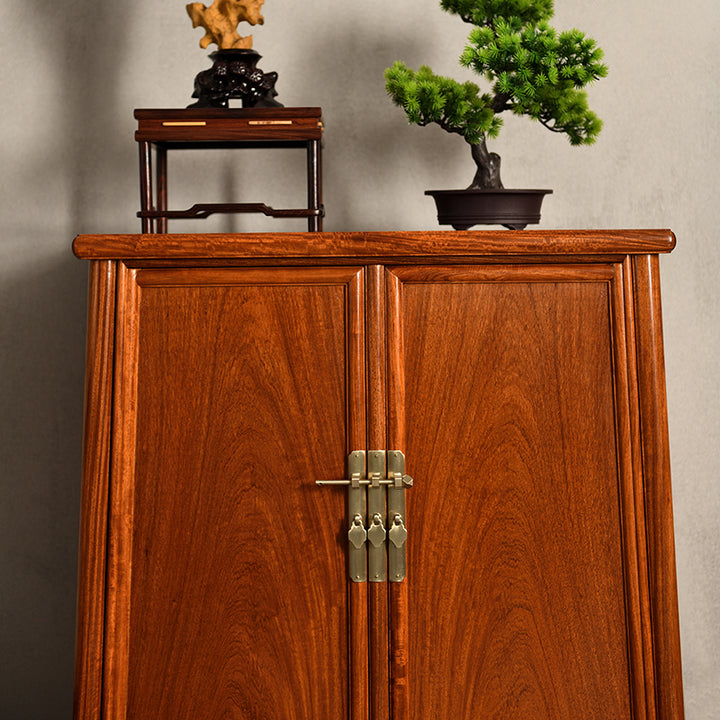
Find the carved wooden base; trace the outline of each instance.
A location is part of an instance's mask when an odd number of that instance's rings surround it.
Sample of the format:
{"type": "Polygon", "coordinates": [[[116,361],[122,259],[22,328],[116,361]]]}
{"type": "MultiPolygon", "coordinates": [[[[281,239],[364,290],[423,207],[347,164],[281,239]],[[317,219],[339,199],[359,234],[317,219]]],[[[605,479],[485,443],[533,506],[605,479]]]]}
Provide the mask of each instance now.
{"type": "Polygon", "coordinates": [[[242,99],[242,107],[283,107],[274,99],[277,94],[274,87],[278,77],[276,72],[266,73],[255,67],[261,55],[252,49],[228,49],[215,51],[209,56],[213,61],[212,68],[200,72],[195,79],[193,97],[198,98],[197,102],[187,107],[206,107],[227,108],[229,99],[242,99]]]}

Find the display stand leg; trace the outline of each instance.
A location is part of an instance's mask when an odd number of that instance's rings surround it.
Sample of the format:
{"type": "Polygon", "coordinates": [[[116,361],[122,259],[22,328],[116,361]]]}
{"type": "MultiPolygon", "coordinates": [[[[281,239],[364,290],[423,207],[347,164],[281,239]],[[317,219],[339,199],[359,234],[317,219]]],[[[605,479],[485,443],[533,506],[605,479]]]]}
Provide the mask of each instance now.
{"type": "MultiPolygon", "coordinates": [[[[156,185],[157,211],[167,211],[167,147],[163,144],[156,144],[156,185]]],[[[167,217],[160,217],[156,219],[155,233],[167,233],[168,221],[167,217]]]]}
{"type": "MultiPolygon", "coordinates": [[[[320,155],[321,149],[319,140],[313,140],[308,142],[308,156],[307,160],[308,170],[307,187],[308,185],[308,209],[320,210],[322,206],[322,192],[320,170],[320,155]]],[[[322,215],[313,215],[308,218],[308,231],[313,232],[322,230],[322,215]]]]}
{"type": "MultiPolygon", "coordinates": [[[[152,175],[151,142],[139,142],[140,170],[141,210],[145,212],[152,210],[152,175]]],[[[141,220],[141,227],[142,233],[149,233],[153,232],[153,223],[151,218],[143,217],[141,220]]]]}

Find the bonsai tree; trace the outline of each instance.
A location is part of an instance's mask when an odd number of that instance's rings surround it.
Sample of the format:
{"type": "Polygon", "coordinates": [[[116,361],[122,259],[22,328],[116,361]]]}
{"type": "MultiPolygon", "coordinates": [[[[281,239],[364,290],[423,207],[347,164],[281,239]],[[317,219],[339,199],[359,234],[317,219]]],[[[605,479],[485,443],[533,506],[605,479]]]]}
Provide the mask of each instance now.
{"type": "Polygon", "coordinates": [[[459,134],[469,143],[477,171],[469,189],[487,189],[502,188],[499,154],[488,152],[486,139],[497,137],[502,126],[500,114],[507,111],[532,118],[554,132],[566,134],[572,145],[593,144],[603,123],[589,108],[583,87],[608,73],[602,61],[603,53],[594,40],[575,29],[558,33],[547,23],[554,13],[553,0],[440,0],[441,9],[455,14],[472,26],[466,46],[460,57],[460,64],[472,69],[492,83],[491,92],[483,92],[472,82],[461,82],[434,74],[429,67],[423,66],[416,72],[399,61],[385,71],[386,88],[393,101],[404,109],[410,123],[423,126],[434,122],[448,132],[459,134]]]}

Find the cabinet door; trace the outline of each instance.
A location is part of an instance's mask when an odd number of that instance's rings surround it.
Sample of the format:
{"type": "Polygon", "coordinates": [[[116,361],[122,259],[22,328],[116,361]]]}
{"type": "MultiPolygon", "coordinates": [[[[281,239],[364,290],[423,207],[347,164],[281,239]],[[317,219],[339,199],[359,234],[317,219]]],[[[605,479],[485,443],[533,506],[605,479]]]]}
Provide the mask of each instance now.
{"type": "Polygon", "coordinates": [[[297,720],[359,718],[366,700],[366,680],[352,686],[350,678],[362,676],[367,629],[362,601],[347,581],[345,550],[347,529],[343,494],[318,490],[314,480],[344,477],[347,450],[364,446],[363,270],[355,268],[207,269],[122,268],[119,276],[113,452],[109,532],[108,593],[103,718],[136,720],[218,718],[297,720]]]}
{"type": "Polygon", "coordinates": [[[628,443],[630,420],[629,364],[623,312],[622,266],[578,265],[399,268],[388,273],[390,401],[400,408],[391,418],[390,443],[404,449],[415,483],[407,498],[408,574],[405,582],[393,588],[393,664],[394,720],[465,720],[624,719],[648,717],[643,693],[642,592],[637,579],[644,560],[634,538],[642,519],[633,497],[642,490],[628,443]]]}

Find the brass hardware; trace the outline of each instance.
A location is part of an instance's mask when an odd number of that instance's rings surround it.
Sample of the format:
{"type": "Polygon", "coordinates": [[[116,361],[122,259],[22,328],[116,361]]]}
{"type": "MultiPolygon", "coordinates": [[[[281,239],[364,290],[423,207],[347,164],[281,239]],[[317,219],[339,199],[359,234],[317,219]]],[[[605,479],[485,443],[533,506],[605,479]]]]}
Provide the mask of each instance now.
{"type": "Polygon", "coordinates": [[[407,531],[404,525],[403,519],[400,514],[396,514],[393,519],[393,524],[388,534],[388,538],[396,548],[402,548],[406,542],[407,536],[407,531]]]}
{"type": "Polygon", "coordinates": [[[357,549],[361,550],[368,537],[368,534],[364,527],[362,515],[360,513],[356,513],[353,518],[351,526],[348,532],[348,538],[352,546],[357,549]]]}
{"type": "MultiPolygon", "coordinates": [[[[315,484],[323,486],[342,485],[347,485],[351,484],[351,481],[347,479],[342,479],[338,480],[319,480],[315,481],[315,484]]],[[[396,478],[380,478],[377,483],[382,486],[397,485],[398,481],[396,478]]],[[[400,482],[402,486],[409,487],[413,485],[413,478],[408,475],[402,475],[400,478],[400,482]]],[[[358,481],[361,486],[365,486],[373,484],[372,479],[362,478],[358,481]]]]}
{"type": "Polygon", "coordinates": [[[204,127],[207,123],[204,121],[163,121],[161,126],[168,127],[204,127]]]}
{"type": "Polygon", "coordinates": [[[294,121],[290,120],[250,120],[247,125],[252,125],[256,126],[261,125],[265,126],[288,125],[292,125],[294,121]]]}
{"type": "Polygon", "coordinates": [[[401,582],[406,576],[406,551],[407,531],[405,525],[405,488],[413,486],[413,479],[405,473],[405,458],[401,451],[372,450],[368,451],[353,451],[348,456],[348,479],[315,481],[317,485],[348,486],[348,517],[350,521],[348,531],[348,563],[350,578],[353,582],[384,582],[388,579],[393,582],[401,582]],[[367,516],[371,522],[366,525],[367,516]]]}
{"type": "Polygon", "coordinates": [[[391,480],[391,485],[388,489],[388,519],[390,528],[388,532],[388,558],[389,578],[390,582],[400,582],[405,579],[407,573],[406,550],[407,531],[405,527],[404,519],[406,514],[405,487],[412,486],[412,479],[405,475],[405,458],[403,453],[399,451],[388,451],[387,455],[388,467],[388,476],[391,480]]]}
{"type": "Polygon", "coordinates": [[[387,578],[387,564],[385,520],[386,516],[386,487],[381,485],[382,480],[386,479],[386,452],[382,450],[372,450],[367,452],[367,467],[369,486],[367,491],[368,497],[368,517],[373,519],[368,528],[368,578],[370,582],[385,582],[387,578]]]}
{"type": "Polygon", "coordinates": [[[366,455],[364,451],[355,451],[348,455],[347,468],[350,479],[347,497],[348,509],[348,517],[352,519],[348,534],[348,566],[350,578],[354,582],[365,582],[367,578],[367,554],[365,546],[367,535],[365,527],[366,505],[366,489],[360,486],[360,479],[366,475],[366,455]]]}
{"type": "Polygon", "coordinates": [[[372,522],[366,533],[368,540],[373,547],[380,547],[384,544],[386,537],[386,531],[380,513],[374,513],[372,517],[372,522]]]}

